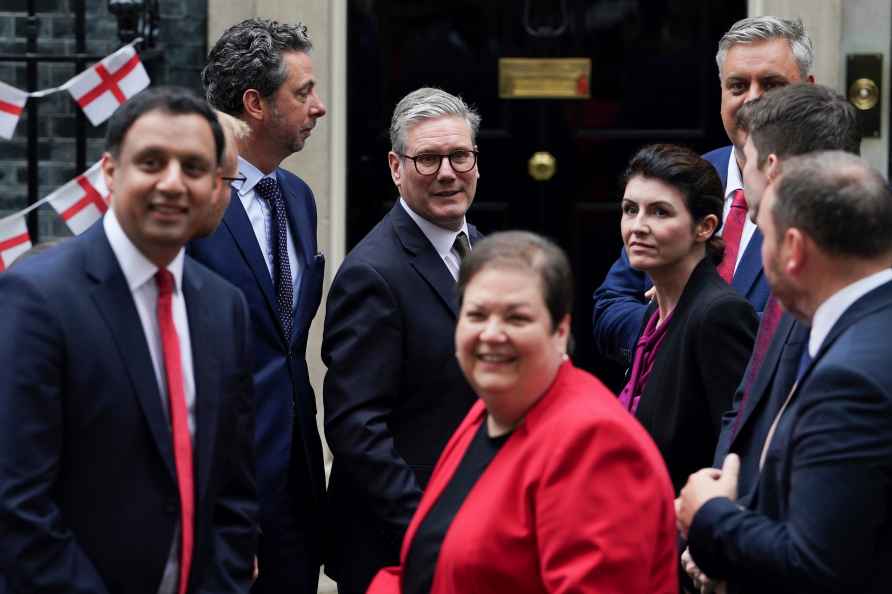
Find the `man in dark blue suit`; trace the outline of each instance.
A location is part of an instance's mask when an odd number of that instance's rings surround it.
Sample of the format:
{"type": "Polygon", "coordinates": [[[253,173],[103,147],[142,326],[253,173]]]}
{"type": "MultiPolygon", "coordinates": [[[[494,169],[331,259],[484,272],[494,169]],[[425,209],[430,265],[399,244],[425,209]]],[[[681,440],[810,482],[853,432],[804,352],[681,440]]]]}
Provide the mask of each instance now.
{"type": "Polygon", "coordinates": [[[400,196],[390,211],[348,255],[333,281],[327,302],[322,355],[328,370],[324,381],[325,434],[334,456],[329,492],[331,544],[325,571],[337,581],[340,594],[363,593],[379,568],[398,563],[401,542],[442,448],[476,399],[455,360],[454,333],[458,307],[455,285],[460,263],[479,235],[464,217],[474,198],[479,175],[475,139],[480,119],[461,99],[439,89],[423,88],[406,95],[395,108],[390,129],[392,148],[388,156],[391,175],[400,196]]]}
{"type": "MultiPolygon", "coordinates": [[[[749,134],[743,150],[747,159],[743,170],[750,215],[755,221],[765,188],[778,178],[787,159],[818,150],[843,150],[858,155],[860,147],[860,128],[853,106],[839,93],[822,85],[795,84],[770,91],[738,112],[738,127],[749,134]]],[[[783,312],[775,297],[770,297],[765,310],[753,354],[743,379],[735,394],[733,407],[723,418],[722,428],[715,454],[714,467],[720,468],[726,455],[734,451],[740,459],[738,491],[744,498],[755,485],[759,472],[759,458],[771,424],[794,382],[809,337],[809,329],[788,312],[783,312]]],[[[702,580],[702,576],[685,555],[685,567],[695,580],[702,580]]]]}
{"type": "MultiPolygon", "coordinates": [[[[747,190],[750,218],[756,220],[762,196],[767,186],[778,178],[787,159],[815,151],[828,150],[842,150],[856,155],[860,153],[860,128],[854,108],[846,98],[832,89],[821,85],[793,84],[770,92],[750,104],[739,114],[739,127],[749,133],[744,149],[746,157],[743,175],[747,190]]],[[[720,467],[726,454],[732,451],[739,455],[742,463],[739,490],[744,495],[754,483],[758,472],[758,457],[770,424],[794,380],[802,351],[808,339],[808,329],[787,312],[780,314],[773,336],[760,337],[744,379],[736,393],[733,408],[723,419],[723,427],[715,457],[715,468],[720,467]]],[[[759,331],[768,329],[764,323],[759,331]]]]}
{"type": "MultiPolygon", "coordinates": [[[[724,127],[732,145],[708,152],[704,157],[714,165],[725,186],[725,233],[731,226],[728,221],[729,215],[740,207],[739,191],[743,189],[741,171],[746,133],[736,127],[736,114],[742,105],[762,95],[766,90],[799,81],[815,81],[811,73],[814,59],[813,45],[800,21],[766,16],[748,18],[735,23],[720,41],[716,58],[721,86],[721,115],[724,127]]],[[[652,285],[646,275],[631,268],[624,250],[594,294],[593,327],[595,345],[601,355],[629,365],[646,307],[645,293],[652,285]]],[[[726,249],[726,257],[736,257],[736,261],[727,263],[732,286],[745,296],[759,313],[763,311],[769,292],[761,269],[760,250],[762,236],[752,221],[744,221],[736,249],[726,249]]]]}
{"type": "Polygon", "coordinates": [[[300,178],[279,167],[282,160],[302,148],[317,120],[325,115],[325,106],[317,94],[306,26],[251,18],[227,29],[212,49],[202,76],[210,104],[246,123],[250,132],[239,141],[239,179],[233,181],[231,199],[218,230],[210,237],[191,243],[190,254],[242,290],[249,305],[253,330],[254,375],[257,409],[256,440],[258,489],[260,505],[259,577],[251,591],[315,593],[319,576],[325,484],[321,443],[315,420],[316,406],[305,357],[309,328],[320,302],[325,263],[316,243],[316,206],[312,192],[300,178]]]}
{"type": "Polygon", "coordinates": [[[887,346],[892,324],[892,193],[883,177],[856,156],[841,152],[821,152],[786,160],[780,178],[768,187],[759,206],[758,220],[765,237],[763,248],[764,270],[774,293],[788,311],[811,328],[806,355],[796,381],[773,420],[760,455],[761,471],[754,491],[738,502],[736,456],[729,455],[722,470],[706,469],[691,476],[677,504],[679,527],[686,533],[692,558],[708,577],[727,581],[728,592],[792,593],[887,592],[892,579],[892,436],[892,375],[887,346]]]}
{"type": "Polygon", "coordinates": [[[110,121],[102,169],[111,194],[111,207],[102,220],[82,234],[0,275],[0,297],[5,311],[0,318],[0,478],[0,573],[6,577],[8,592],[183,594],[187,592],[248,592],[256,547],[257,513],[252,436],[254,421],[247,305],[238,290],[184,254],[183,247],[204,222],[218,177],[224,137],[211,107],[185,91],[160,88],[142,92],[121,106],[110,121]]]}

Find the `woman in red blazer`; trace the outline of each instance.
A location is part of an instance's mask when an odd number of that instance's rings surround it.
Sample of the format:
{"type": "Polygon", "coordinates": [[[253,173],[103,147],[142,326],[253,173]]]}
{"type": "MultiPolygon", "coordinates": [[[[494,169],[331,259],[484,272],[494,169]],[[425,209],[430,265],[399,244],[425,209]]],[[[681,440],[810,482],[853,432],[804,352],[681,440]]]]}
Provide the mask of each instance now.
{"type": "Polygon", "coordinates": [[[477,244],[462,265],[459,281],[461,308],[456,334],[457,356],[464,373],[480,398],[444,449],[402,545],[400,566],[383,569],[368,588],[371,594],[537,593],[594,592],[602,594],[655,594],[677,592],[677,560],[672,487],[662,460],[649,436],[597,379],[573,366],[566,356],[573,293],[571,272],[565,254],[553,244],[528,232],[497,233],[477,244]]]}

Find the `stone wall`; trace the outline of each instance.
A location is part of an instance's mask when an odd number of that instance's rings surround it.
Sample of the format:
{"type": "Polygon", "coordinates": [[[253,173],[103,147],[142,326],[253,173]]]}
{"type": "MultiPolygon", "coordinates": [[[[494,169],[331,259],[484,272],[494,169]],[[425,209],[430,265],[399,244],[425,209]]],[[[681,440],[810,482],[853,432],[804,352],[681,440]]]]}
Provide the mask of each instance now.
{"type": "MultiPolygon", "coordinates": [[[[158,57],[145,63],[153,85],[169,84],[185,86],[201,92],[200,71],[205,61],[207,42],[207,0],[160,0],[161,17],[156,38],[163,50],[158,57]]],[[[30,99],[39,103],[39,185],[38,198],[42,198],[78,174],[75,161],[75,139],[78,108],[66,92],[39,99],[30,99]]],[[[19,122],[13,140],[0,139],[0,217],[25,207],[27,198],[27,112],[19,122]]],[[[38,52],[56,55],[75,54],[75,11],[78,0],[34,0],[38,22],[38,52]]],[[[84,0],[86,13],[86,50],[89,55],[102,56],[111,53],[122,45],[118,38],[116,18],[107,11],[107,0],[84,0]]],[[[3,0],[0,4],[0,54],[23,53],[26,47],[28,0],[3,0]]],[[[45,64],[39,64],[37,90],[60,85],[77,73],[73,64],[45,64]]],[[[71,234],[49,206],[40,207],[39,230],[41,240],[71,234]]],[[[0,81],[27,91],[25,62],[0,62],[0,81]]],[[[88,168],[102,154],[105,126],[93,127],[86,121],[88,168]]]]}

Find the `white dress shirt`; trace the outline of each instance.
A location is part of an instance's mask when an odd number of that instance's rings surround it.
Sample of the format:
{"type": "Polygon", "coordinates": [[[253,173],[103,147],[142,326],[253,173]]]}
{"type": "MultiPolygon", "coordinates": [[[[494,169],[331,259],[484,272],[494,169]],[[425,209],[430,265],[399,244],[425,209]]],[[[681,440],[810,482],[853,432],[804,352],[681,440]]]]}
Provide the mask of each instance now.
{"type": "Polygon", "coordinates": [[[863,296],[892,279],[892,270],[885,269],[857,281],[838,291],[822,303],[815,312],[812,321],[808,347],[809,356],[814,358],[834,325],[850,306],[863,296]]]}
{"type": "MultiPolygon", "coordinates": [[[[734,194],[738,189],[744,189],[742,179],[742,175],[736,160],[735,153],[736,148],[732,147],[728,164],[725,192],[725,198],[723,210],[723,221],[726,221],[731,208],[734,194]]],[[[750,219],[749,216],[746,216],[743,230],[740,241],[734,272],[739,264],[751,239],[753,234],[757,227],[750,219]]],[[[720,231],[724,232],[724,225],[720,231]]]]}
{"type": "Polygon", "coordinates": [[[425,236],[431,243],[447,267],[453,278],[457,280],[461,261],[460,257],[453,247],[455,241],[460,232],[467,234],[470,245],[470,237],[465,219],[463,219],[461,229],[454,231],[437,226],[413,211],[401,196],[400,201],[401,206],[419,227],[425,236]]]}
{"type": "MultiPolygon", "coordinates": [[[[124,232],[111,208],[104,215],[103,226],[113,252],[122,270],[133,298],[150,354],[154,373],[161,398],[161,409],[170,424],[167,386],[162,343],[157,316],[157,305],[158,289],[154,277],[159,268],[143,255],[124,232]]],[[[189,327],[185,301],[181,290],[184,264],[184,250],[181,250],[167,268],[173,275],[172,315],[179,343],[189,431],[194,443],[195,427],[195,384],[189,327]]],[[[175,594],[177,590],[179,571],[180,526],[178,520],[170,552],[158,591],[159,594],[175,594]]]]}
{"type": "MultiPolygon", "coordinates": [[[[245,177],[244,181],[232,181],[231,185],[237,192],[253,229],[262,253],[266,262],[271,279],[275,279],[272,245],[272,215],[268,203],[254,192],[256,185],[262,178],[267,177],[277,181],[275,172],[265,175],[253,165],[239,156],[238,161],[239,174],[245,177]]],[[[293,236],[294,232],[286,218],[286,224],[288,228],[287,241],[288,256],[294,289],[292,308],[296,305],[299,292],[301,273],[301,268],[293,236]]],[[[279,191],[284,192],[282,187],[279,191]]]]}

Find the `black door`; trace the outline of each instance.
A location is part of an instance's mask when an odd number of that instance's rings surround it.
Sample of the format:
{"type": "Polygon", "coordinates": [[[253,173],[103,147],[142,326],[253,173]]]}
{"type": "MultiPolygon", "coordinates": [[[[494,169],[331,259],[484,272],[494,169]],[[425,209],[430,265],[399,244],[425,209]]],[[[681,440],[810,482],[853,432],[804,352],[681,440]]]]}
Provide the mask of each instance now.
{"type": "Polygon", "coordinates": [[[493,0],[486,2],[466,0],[351,0],[349,7],[348,100],[348,249],[357,243],[398,197],[387,168],[389,118],[398,99],[420,86],[437,86],[463,97],[481,112],[482,124],[478,139],[481,179],[468,219],[485,233],[512,228],[529,229],[554,238],[570,255],[577,283],[573,330],[576,346],[573,360],[618,390],[622,371],[594,355],[591,334],[592,295],[620,251],[618,178],[631,155],[642,145],[660,141],[684,144],[702,152],[728,143],[719,118],[719,88],[715,58],[718,38],[746,12],[746,1],[713,2],[709,0],[493,0]],[[505,58],[591,58],[590,99],[499,99],[498,59],[505,58]],[[528,161],[536,151],[554,156],[555,174],[547,181],[534,181],[528,170],[528,161]]]}

